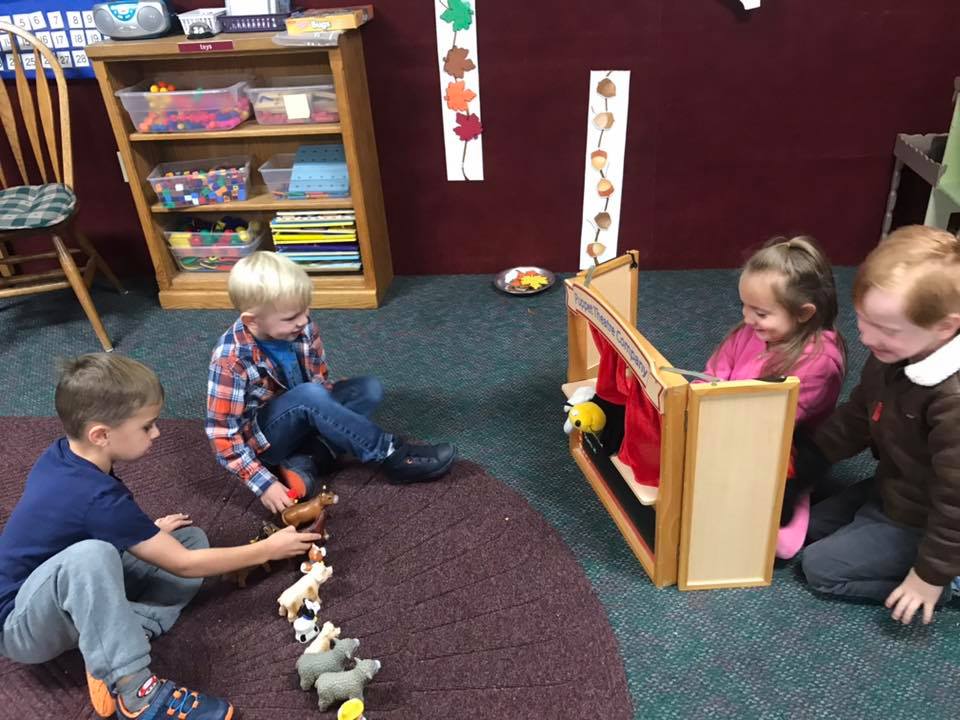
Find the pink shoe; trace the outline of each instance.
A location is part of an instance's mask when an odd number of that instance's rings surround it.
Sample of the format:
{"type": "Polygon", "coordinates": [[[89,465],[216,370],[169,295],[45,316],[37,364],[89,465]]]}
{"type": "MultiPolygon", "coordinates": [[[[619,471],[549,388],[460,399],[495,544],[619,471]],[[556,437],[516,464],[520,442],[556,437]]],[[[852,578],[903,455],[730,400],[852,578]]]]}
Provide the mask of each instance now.
{"type": "Polygon", "coordinates": [[[803,494],[796,502],[792,519],[787,525],[780,528],[778,532],[776,548],[776,557],[782,559],[789,559],[794,557],[803,546],[809,524],[810,512],[810,494],[803,494]]]}

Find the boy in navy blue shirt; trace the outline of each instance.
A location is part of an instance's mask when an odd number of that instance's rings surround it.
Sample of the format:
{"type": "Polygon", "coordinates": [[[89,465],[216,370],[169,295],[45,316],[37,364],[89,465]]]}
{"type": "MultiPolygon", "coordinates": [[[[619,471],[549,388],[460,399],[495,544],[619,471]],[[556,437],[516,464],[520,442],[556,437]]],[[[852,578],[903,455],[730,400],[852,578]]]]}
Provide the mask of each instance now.
{"type": "Polygon", "coordinates": [[[163,389],[155,374],[146,366],[117,354],[91,354],[66,362],[56,390],[56,408],[66,433],[43,453],[27,478],[25,490],[0,536],[0,654],[20,663],[42,663],[78,646],[84,658],[94,707],[102,717],[153,719],[189,710],[190,720],[230,720],[234,708],[227,701],[191,691],[168,680],[159,680],[149,669],[150,639],[168,631],[200,587],[202,578],[304,553],[321,536],[288,528],[258,543],[228,548],[210,548],[205,534],[182,513],[152,520],[141,511],[127,487],[111,472],[114,462],[142,458],[159,434],[155,423],[163,404],[163,389]]]}

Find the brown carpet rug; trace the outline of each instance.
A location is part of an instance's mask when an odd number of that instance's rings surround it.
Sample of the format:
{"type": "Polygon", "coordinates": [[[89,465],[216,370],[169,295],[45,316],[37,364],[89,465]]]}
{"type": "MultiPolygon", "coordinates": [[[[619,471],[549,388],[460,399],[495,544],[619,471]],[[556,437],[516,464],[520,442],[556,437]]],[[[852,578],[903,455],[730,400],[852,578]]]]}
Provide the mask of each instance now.
{"type": "MultiPolygon", "coordinates": [[[[329,479],[340,500],[330,519],[328,549],[334,577],[321,588],[323,618],[341,627],[343,636],[361,640],[359,657],[378,658],[384,665],[366,691],[367,719],[574,718],[624,719],[633,717],[622,661],[605,613],[574,557],[557,534],[523,499],[473,463],[461,461],[444,481],[400,488],[389,485],[371,468],[349,464],[329,479]]],[[[275,720],[336,715],[317,711],[315,693],[300,691],[294,664],[303,647],[294,640],[292,626],[277,615],[276,596],[298,576],[293,566],[277,568],[271,575],[253,574],[245,590],[212,578],[170,633],[154,641],[153,670],[193,688],[229,697],[242,720],[275,720]]],[[[251,493],[225,474],[213,460],[200,422],[162,420],[161,436],[146,459],[117,470],[148,514],[188,512],[216,545],[240,544],[252,537],[266,511],[251,493]]],[[[0,658],[0,718],[91,718],[80,655],[74,651],[42,666],[20,666],[0,658]]],[[[61,431],[56,419],[0,418],[0,451],[6,470],[0,491],[0,523],[5,523],[36,457],[61,431]]]]}

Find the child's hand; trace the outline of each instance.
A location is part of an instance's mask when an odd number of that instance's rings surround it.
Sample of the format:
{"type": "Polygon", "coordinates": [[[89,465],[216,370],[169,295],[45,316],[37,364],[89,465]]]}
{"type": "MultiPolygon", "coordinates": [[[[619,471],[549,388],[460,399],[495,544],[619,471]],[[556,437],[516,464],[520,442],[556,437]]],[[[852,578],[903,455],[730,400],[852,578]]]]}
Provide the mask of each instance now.
{"type": "Polygon", "coordinates": [[[911,623],[917,610],[922,607],[923,611],[923,624],[928,624],[932,621],[934,608],[943,591],[942,587],[930,584],[921,579],[912,568],[905,579],[888,597],[885,602],[886,608],[893,608],[892,618],[906,625],[911,623]]]}
{"type": "Polygon", "coordinates": [[[260,497],[260,500],[265,507],[273,513],[279,513],[285,508],[294,504],[294,500],[287,495],[287,489],[281,482],[273,482],[260,497]]]}
{"type": "Polygon", "coordinates": [[[161,530],[170,534],[175,530],[192,524],[192,520],[188,514],[179,513],[175,513],[156,519],[154,524],[161,530]]]}
{"type": "Polygon", "coordinates": [[[310,549],[312,544],[323,540],[323,534],[303,532],[298,533],[294,527],[288,526],[268,537],[259,543],[268,548],[268,560],[279,560],[306,554],[310,549]]]}

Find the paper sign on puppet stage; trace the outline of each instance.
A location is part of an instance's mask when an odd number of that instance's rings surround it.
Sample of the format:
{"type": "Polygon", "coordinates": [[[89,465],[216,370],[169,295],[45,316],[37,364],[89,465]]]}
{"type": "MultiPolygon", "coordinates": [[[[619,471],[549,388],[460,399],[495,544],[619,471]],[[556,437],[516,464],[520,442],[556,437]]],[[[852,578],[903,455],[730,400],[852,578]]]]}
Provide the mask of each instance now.
{"type": "Polygon", "coordinates": [[[447,177],[448,181],[468,181],[483,180],[482,129],[480,110],[479,62],[477,52],[477,21],[475,5],[465,0],[435,0],[435,10],[441,101],[447,177]]]}

